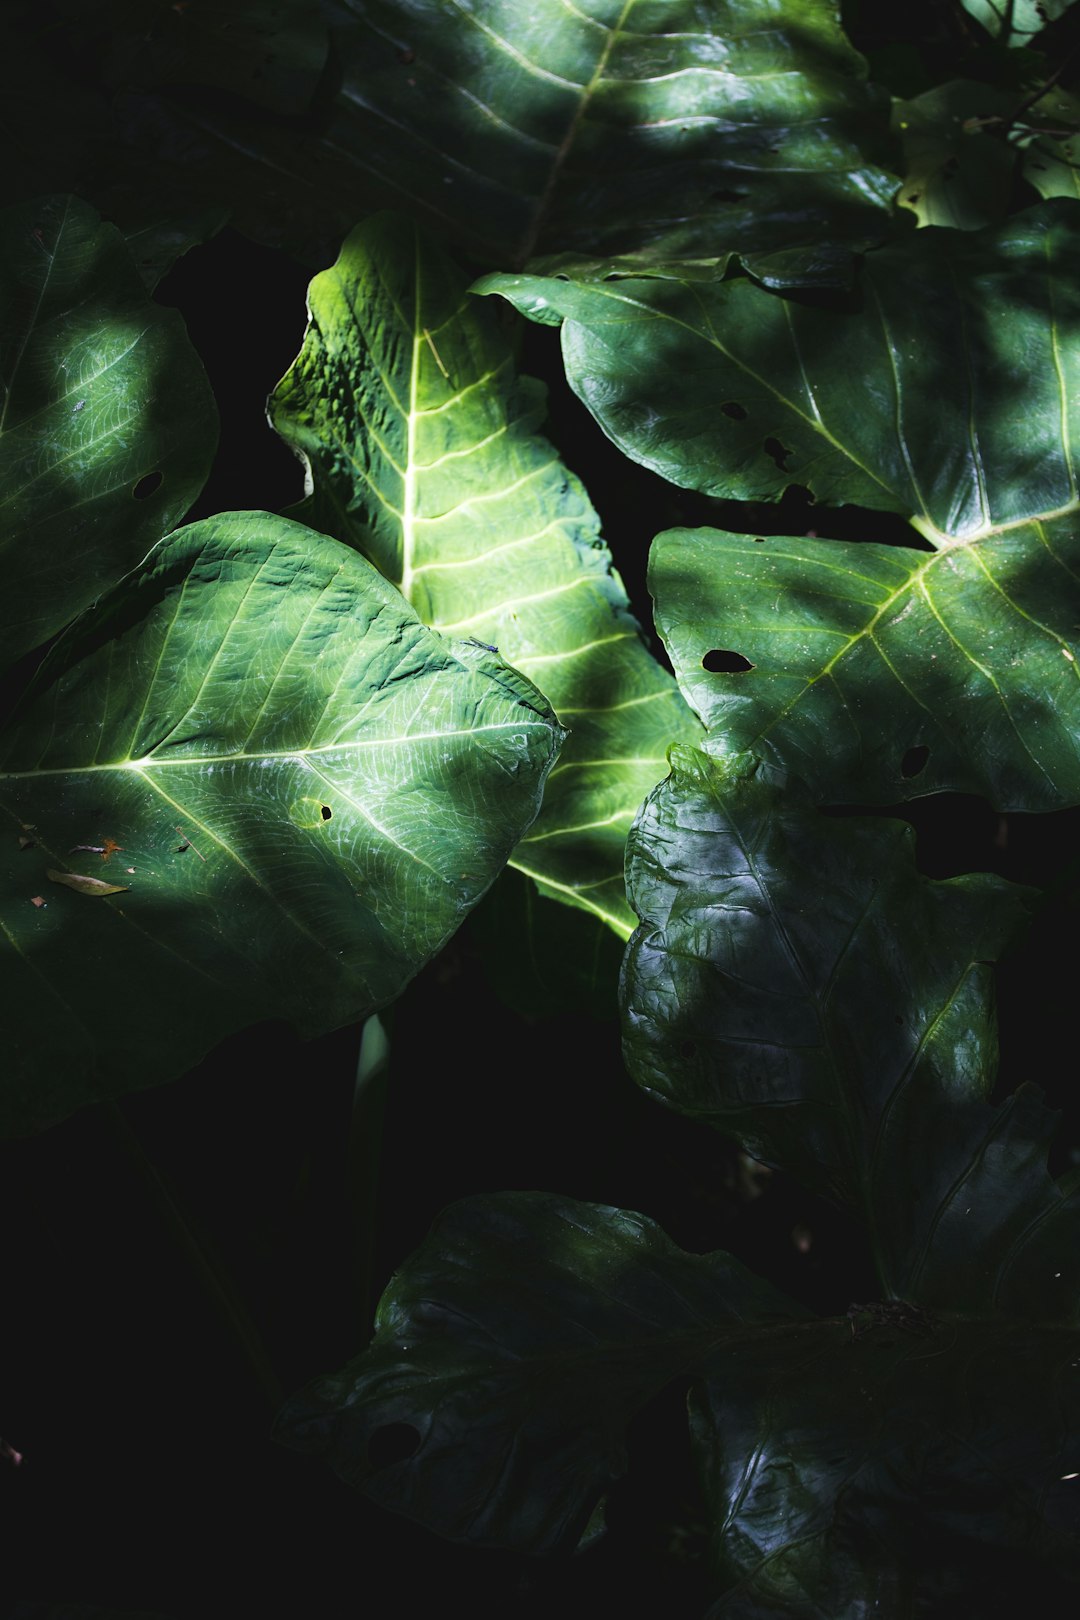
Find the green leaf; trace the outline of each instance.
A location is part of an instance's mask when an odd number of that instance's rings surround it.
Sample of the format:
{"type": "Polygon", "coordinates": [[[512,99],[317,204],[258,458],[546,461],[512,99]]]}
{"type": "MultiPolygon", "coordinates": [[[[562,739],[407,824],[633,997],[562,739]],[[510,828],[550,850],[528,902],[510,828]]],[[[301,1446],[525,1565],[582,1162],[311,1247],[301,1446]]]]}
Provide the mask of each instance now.
{"type": "Polygon", "coordinates": [[[1018,104],[1015,93],[972,81],[953,79],[910,100],[894,103],[893,123],[901,138],[905,162],[904,181],[897,198],[902,207],[911,209],[921,226],[932,225],[971,230],[999,224],[1008,214],[1016,151],[997,131],[1018,104]]]}
{"type": "Polygon", "coordinates": [[[642,1216],[535,1192],[473,1198],[449,1208],[385,1291],[370,1349],[339,1372],[321,1377],[285,1404],[276,1437],[295,1449],[322,1455],[346,1481],[380,1503],[458,1541],[538,1553],[574,1548],[625,1464],[627,1427],[637,1410],[675,1376],[692,1376],[691,1426],[713,1515],[721,1615],[847,1616],[899,1611],[899,1597],[922,1584],[916,1546],[936,1545],[931,1571],[962,1569],[973,1548],[1009,1547],[1067,1572],[1076,1569],[1076,1541],[1071,1522],[1080,1404],[1077,1334],[982,1322],[875,1302],[853,1308],[851,1320],[814,1321],[724,1254],[686,1255],[642,1216]]]}
{"type": "Polygon", "coordinates": [[[690,1399],[691,1428],[712,1513],[715,1562],[723,1595],[708,1620],[820,1620],[822,1616],[943,1615],[975,1593],[993,1589],[1020,1602],[1053,1575],[1080,1576],[1075,1529],[1080,1407],[1077,1333],[915,1315],[886,1309],[862,1312],[851,1325],[826,1322],[768,1335],[715,1362],[690,1399]]]}
{"type": "MultiPolygon", "coordinates": [[[[101,75],[114,91],[106,133],[70,129],[70,161],[82,188],[101,203],[118,181],[142,170],[147,191],[154,173],[173,213],[185,212],[194,194],[231,204],[237,227],[312,262],[366,210],[401,207],[485,263],[521,265],[536,253],[647,254],[651,262],[714,259],[730,246],[762,251],[810,240],[877,238],[885,224],[896,179],[878,166],[877,151],[887,137],[888,97],[866,83],[866,66],[842,34],[836,0],[721,0],[703,7],[686,0],[531,0],[334,0],[285,10],[311,33],[296,81],[305,120],[268,116],[262,101],[296,53],[277,49],[266,80],[256,77],[259,15],[283,9],[249,2],[242,7],[239,48],[200,6],[164,7],[151,19],[142,4],[115,18],[101,75]],[[314,76],[320,30],[332,38],[331,72],[314,76]],[[212,98],[197,92],[206,83],[222,90],[212,98]]],[[[100,20],[67,23],[64,37],[81,58],[100,50],[100,20]]],[[[45,98],[46,122],[67,124],[63,91],[45,74],[32,93],[45,98]]],[[[11,92],[30,97],[16,79],[11,92]]]]}
{"type": "Polygon", "coordinates": [[[453,646],[420,624],[402,597],[356,554],[285,519],[258,512],[209,519],[174,534],[58,642],[2,742],[0,797],[6,822],[0,914],[8,958],[4,976],[5,1073],[0,1118],[6,1131],[28,1131],[88,1101],[180,1074],[226,1033],[258,1019],[284,1018],[309,1036],[364,1017],[391,1000],[449,937],[495,877],[536,811],[563,733],[538,691],[519,673],[462,642],[453,646]],[[50,885],[48,868],[118,882],[129,891],[103,898],[50,885]]]}
{"type": "Polygon", "coordinates": [[[747,756],[722,763],[682,746],[672,750],[672,775],[646,800],[628,842],[626,882],[641,924],[627,948],[621,984],[625,1060],[633,1078],[654,1097],[737,1138],[754,1157],[784,1169],[832,1200],[855,1207],[866,1223],[878,1273],[887,1293],[913,1298],[928,1243],[956,1191],[957,1178],[990,1123],[986,1103],[997,1059],[989,970],[1023,916],[1027,892],[983,873],[937,883],[916,876],[910,827],[897,821],[828,819],[810,807],[794,782],[783,783],[747,756]]]}
{"type": "Polygon", "coordinates": [[[626,1471],[626,1426],[648,1399],[717,1345],[746,1336],[751,1325],[802,1318],[803,1312],[725,1254],[689,1255],[676,1248],[659,1228],[640,1215],[537,1192],[471,1198],[444,1211],[428,1239],[397,1274],[380,1302],[372,1346],[338,1373],[324,1376],[289,1400],[278,1420],[276,1436],[294,1449],[321,1454],[346,1481],[381,1503],[457,1540],[539,1553],[575,1547],[608,1487],[626,1471]]]}
{"type": "Polygon", "coordinates": [[[669,676],[646,649],[585,491],[536,430],[544,411],[543,390],[533,380],[514,376],[510,342],[491,307],[470,298],[461,272],[405,218],[382,214],[355,229],[335,265],[313,280],[309,292],[310,323],[301,354],[270,400],[270,420],[307,463],[311,497],[301,510],[308,522],[360,549],[410,600],[425,623],[487,647],[493,668],[512,663],[538,682],[572,735],[549,779],[542,814],[511,858],[546,894],[591,911],[625,938],[635,923],[624,895],[623,859],[626,831],[644,795],[666,770],[666,749],[673,739],[696,740],[701,732],[669,676]]]}
{"type": "Polygon", "coordinates": [[[1027,112],[1018,141],[1022,154],[1021,162],[1025,178],[1038,193],[1045,198],[1062,197],[1080,200],[1080,98],[1055,86],[1027,112]]]}
{"type": "Polygon", "coordinates": [[[167,529],[181,519],[203,487],[217,443],[217,412],[204,371],[177,312],[153,304],[119,231],[74,197],[56,196],[13,207],[0,215],[0,512],[3,525],[0,555],[5,581],[0,629],[0,661],[9,662],[52,636],[121,574],[136,564],[167,529]]]}
{"type": "Polygon", "coordinates": [[[884,803],[945,790],[979,793],[1001,810],[1056,810],[1080,800],[1080,519],[1070,517],[1054,523],[1023,525],[936,552],[867,543],[738,535],[705,529],[666,531],[653,542],[649,576],[657,624],[686,698],[708,727],[706,750],[720,755],[748,749],[801,775],[821,800],[884,803]]]}
{"type": "Polygon", "coordinates": [[[796,483],[822,501],[854,503],[909,516],[934,544],[973,539],[1022,521],[1080,510],[1071,447],[1080,426],[1080,208],[1058,199],[1016,216],[995,232],[919,230],[865,257],[854,305],[844,309],[777,297],[744,278],[708,285],[660,279],[583,284],[530,276],[484,276],[473,290],[500,293],[530,318],[563,323],[562,346],[568,380],[609,436],[631,457],[675,483],[714,495],[744,500],[773,499],[796,483]]]}
{"type": "Polygon", "coordinates": [[[961,0],[964,9],[995,39],[1012,48],[1026,46],[1048,23],[1059,20],[1070,8],[1075,0],[961,0]]]}

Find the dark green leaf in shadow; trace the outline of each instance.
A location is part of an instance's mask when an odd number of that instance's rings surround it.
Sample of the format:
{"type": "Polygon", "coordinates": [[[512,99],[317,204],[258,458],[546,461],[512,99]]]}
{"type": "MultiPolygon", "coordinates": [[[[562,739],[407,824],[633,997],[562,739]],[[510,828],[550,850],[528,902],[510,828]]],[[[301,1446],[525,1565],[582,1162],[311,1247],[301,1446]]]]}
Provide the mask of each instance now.
{"type": "Polygon", "coordinates": [[[1077,483],[1071,448],[1080,427],[1080,208],[1060,198],[1016,215],[996,232],[915,230],[864,258],[856,303],[847,309],[777,296],[745,278],[707,285],[660,279],[581,284],[533,276],[485,275],[473,290],[501,294],[531,318],[562,326],[563,353],[568,380],[609,437],[632,458],[679,485],[740,500],[776,499],[791,485],[802,485],[821,501],[856,504],[907,515],[936,546],[982,537],[1023,521],[1078,512],[1077,483]]]}
{"type": "Polygon", "coordinates": [[[112,91],[107,132],[78,145],[61,90],[46,74],[36,88],[50,122],[66,127],[79,186],[102,205],[116,183],[156,170],[171,212],[184,212],[194,193],[234,205],[234,226],[312,262],[371,208],[402,207],[476,258],[519,267],[536,253],[645,254],[649,263],[718,261],[731,244],[762,252],[828,235],[837,241],[878,237],[886,221],[896,179],[878,165],[888,123],[888,97],[866,83],[865,65],[841,32],[835,0],[741,0],[701,6],[696,0],[592,0],[584,7],[539,0],[320,0],[280,7],[249,0],[226,10],[233,27],[221,26],[212,6],[114,7],[103,52],[99,11],[67,24],[62,40],[78,61],[80,43],[99,52],[97,70],[112,91]],[[271,39],[271,64],[262,68],[263,22],[283,12],[299,43],[271,39]],[[326,73],[316,66],[330,36],[326,73]]]}
{"type": "Polygon", "coordinates": [[[707,750],[721,755],[748,749],[802,776],[820,800],[888,803],[945,790],[979,793],[1000,809],[1033,812],[1061,809],[1080,800],[1080,515],[1018,526],[939,551],[781,536],[757,538],[707,529],[666,531],[652,545],[649,576],[656,621],[683,692],[708,729],[707,750]]]}
{"type": "MultiPolygon", "coordinates": [[[[627,845],[627,890],[642,922],[626,950],[621,987],[625,1060],[634,1079],[656,1098],[737,1138],[754,1157],[786,1169],[807,1185],[858,1211],[864,1221],[885,1291],[911,1298],[945,1208],[958,1200],[957,1182],[993,1131],[993,1111],[985,1105],[996,1074],[996,1036],[991,995],[991,966],[1024,916],[1029,892],[982,873],[938,883],[916,875],[911,828],[897,821],[826,819],[811,808],[795,782],[784,783],[747,756],[719,763],[689,748],[672,751],[672,776],[645,801],[627,845]]],[[[973,1262],[975,1234],[960,1250],[962,1264],[973,1262]]],[[[972,1303],[984,1304],[982,1280],[970,1283],[972,1303]]],[[[956,1246],[940,1265],[943,1278],[957,1258],[956,1246]]]]}
{"type": "Polygon", "coordinates": [[[452,645],[420,623],[403,598],[354,552],[285,519],[257,512],[208,519],[170,537],[58,641],[2,742],[0,801],[8,831],[0,848],[0,916],[7,954],[3,983],[5,1070],[0,1109],[4,1131],[26,1132],[93,1099],[156,1083],[184,1071],[223,1036],[258,1019],[283,1018],[309,1036],[358,1020],[390,1001],[446,941],[494,879],[536,811],[563,734],[541,694],[518,672],[462,642],[452,645]],[[122,884],[127,892],[106,896],[75,892],[48,880],[50,869],[122,884]]]}
{"type": "Polygon", "coordinates": [[[12,207],[0,217],[0,553],[5,581],[0,619],[0,661],[9,662],[47,640],[141,558],[186,512],[203,487],[217,443],[217,413],[209,385],[178,313],[153,304],[119,231],[74,197],[60,196],[12,207]]]}
{"type": "Polygon", "coordinates": [[[277,1438],[297,1449],[323,1455],[342,1477],[377,1501],[458,1540],[537,1553],[575,1547],[606,1490],[626,1469],[626,1429],[634,1413],[673,1378],[698,1364],[712,1346],[746,1337],[756,1326],[805,1314],[726,1254],[690,1255],[677,1249],[660,1229],[640,1215],[539,1193],[513,1193],[467,1200],[445,1211],[425,1243],[398,1272],[381,1300],[371,1348],[340,1372],[323,1377],[288,1401],[278,1421],[277,1438]]]}
{"type": "Polygon", "coordinates": [[[270,420],[306,462],[311,496],[301,510],[307,522],[361,550],[410,600],[425,623],[470,642],[535,679],[570,730],[570,739],[550,776],[540,817],[511,859],[550,896],[594,913],[625,939],[635,923],[624,897],[623,862],[626,831],[641,800],[663,773],[672,740],[697,741],[701,731],[671,678],[646,648],[585,490],[537,430],[545,408],[541,385],[514,375],[510,340],[491,306],[470,297],[461,271],[401,215],[378,215],[353,231],[334,266],[311,282],[305,347],[270,399],[270,420]]]}
{"type": "Polygon", "coordinates": [[[1016,1575],[1004,1560],[1022,1558],[1021,1598],[1051,1576],[1080,1578],[1076,1493],[1080,1478],[1080,1336],[1073,1332],[968,1321],[880,1307],[855,1312],[850,1325],[826,1322],[772,1333],[717,1356],[691,1399],[691,1428],[714,1518],[714,1553],[723,1597],[709,1612],[709,1620],[870,1620],[879,1615],[941,1616],[979,1591],[989,1590],[988,1569],[1016,1575]]]}

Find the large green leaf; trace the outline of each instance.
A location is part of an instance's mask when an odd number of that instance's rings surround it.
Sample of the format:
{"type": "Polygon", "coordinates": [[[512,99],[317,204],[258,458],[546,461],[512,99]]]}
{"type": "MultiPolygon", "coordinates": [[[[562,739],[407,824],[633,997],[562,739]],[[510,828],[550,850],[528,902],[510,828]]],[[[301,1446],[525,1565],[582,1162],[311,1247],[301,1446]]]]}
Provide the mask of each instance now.
{"type": "Polygon", "coordinates": [[[865,83],[865,65],[842,34],[835,0],[618,0],[531,0],[315,0],[283,9],[298,48],[269,31],[263,0],[229,6],[226,28],[204,6],[138,5],[116,0],[110,7],[63,26],[62,43],[85,58],[104,52],[100,73],[111,91],[105,127],[82,128],[76,145],[53,57],[28,84],[15,77],[9,92],[19,103],[44,98],[52,147],[58,126],[68,133],[67,167],[98,201],[118,186],[158,182],[179,214],[196,194],[231,204],[238,227],[312,262],[370,208],[404,208],[484,262],[521,265],[538,252],[645,253],[650,260],[716,260],[732,246],[758,250],[811,240],[877,237],[897,182],[874,161],[887,129],[888,98],[865,83]],[[291,117],[280,117],[278,97],[288,91],[291,117]]]}
{"type": "Polygon", "coordinates": [[[1071,448],[1080,424],[1080,207],[1064,199],[1040,204],[992,232],[922,229],[864,257],[856,298],[844,309],[777,296],[745,278],[707,284],[658,279],[582,284],[535,276],[486,275],[474,290],[501,293],[530,318],[561,325],[568,380],[606,432],[628,455],[679,485],[742,500],[777,498],[791,484],[803,485],[822,501],[855,503],[909,516],[935,545],[980,537],[1021,521],[1080,510],[1071,448]]]}
{"type": "Polygon", "coordinates": [[[897,821],[831,819],[813,810],[793,782],[783,783],[747,756],[721,764],[690,748],[672,750],[672,776],[646,800],[627,845],[627,889],[642,922],[626,951],[621,988],[625,1059],[633,1077],[655,1097],[734,1136],[757,1158],[781,1166],[821,1192],[858,1210],[866,1222],[879,1274],[887,1292],[908,1295],[962,1168],[992,1121],[968,1105],[984,1103],[994,1079],[995,1045],[990,968],[1022,917],[1026,892],[984,873],[937,883],[915,875],[911,828],[897,821]]]}
{"type": "Polygon", "coordinates": [[[1080,801],[1080,516],[1019,526],[935,552],[865,543],[739,535],[706,529],[666,531],[654,541],[649,575],[657,623],[683,691],[710,731],[705,747],[718,755],[749,749],[798,772],[822,799],[885,803],[942,790],[978,792],[1002,810],[1045,811],[1080,801]]]}
{"type": "Polygon", "coordinates": [[[541,1194],[518,1193],[471,1199],[444,1212],[424,1245],[401,1267],[380,1303],[374,1340],[363,1356],[292,1397],[279,1418],[277,1434],[289,1446],[324,1456],[347,1481],[378,1501],[457,1540],[537,1552],[571,1549],[597,1519],[604,1492],[626,1467],[627,1426],[638,1408],[675,1376],[693,1377],[692,1428],[713,1515],[721,1614],[847,1617],[899,1612],[897,1594],[918,1586],[916,1545],[936,1536],[939,1572],[999,1546],[1022,1551],[1035,1575],[1041,1561],[1076,1571],[1076,1541],[1070,1523],[1080,1419],[1076,1332],[980,1321],[876,1303],[854,1307],[850,1320],[813,1321],[725,1254],[686,1255],[640,1215],[541,1194]]]}
{"type": "Polygon", "coordinates": [[[8,661],[41,644],[134,564],[183,516],[202,489],[217,444],[217,412],[206,377],[177,312],[153,304],[119,230],[101,222],[92,208],[70,196],[55,196],[7,209],[0,218],[0,553],[5,581],[0,629],[0,661],[8,661]]]}
{"type": "Polygon", "coordinates": [[[207,520],[175,534],[61,639],[3,740],[0,792],[6,823],[0,918],[8,956],[3,979],[5,1070],[0,1112],[6,1130],[26,1130],[96,1098],[181,1073],[225,1033],[260,1018],[285,1018],[310,1035],[362,1017],[395,997],[488,888],[534,814],[563,733],[539,692],[500,659],[463,640],[452,643],[423,626],[398,592],[350,550],[282,518],[249,512],[207,520]]]}
{"type": "Polygon", "coordinates": [[[311,497],[302,510],[312,525],[355,546],[404,592],[425,622],[457,636],[478,638],[537,681],[572,735],[549,779],[541,815],[511,859],[549,895],[590,910],[627,938],[635,922],[624,895],[623,856],[626,832],[639,803],[665,770],[669,742],[698,739],[700,729],[675,686],[645,646],[583,487],[536,430],[545,406],[542,387],[513,373],[510,343],[491,307],[469,297],[462,273],[404,217],[381,214],[354,230],[335,265],[314,280],[309,292],[310,323],[301,354],[270,400],[270,420],[307,463],[311,497]]]}
{"type": "Polygon", "coordinates": [[[650,1397],[724,1341],[738,1342],[754,1325],[801,1318],[806,1314],[725,1254],[689,1255],[677,1249],[657,1226],[636,1214],[536,1192],[468,1199],[443,1213],[427,1241],[395,1276],[380,1304],[371,1348],[339,1372],[325,1376],[291,1399],[278,1419],[278,1437],[297,1449],[320,1454],[350,1483],[382,1503],[461,1541],[541,1552],[576,1546],[609,1486],[626,1470],[626,1426],[650,1397]]]}

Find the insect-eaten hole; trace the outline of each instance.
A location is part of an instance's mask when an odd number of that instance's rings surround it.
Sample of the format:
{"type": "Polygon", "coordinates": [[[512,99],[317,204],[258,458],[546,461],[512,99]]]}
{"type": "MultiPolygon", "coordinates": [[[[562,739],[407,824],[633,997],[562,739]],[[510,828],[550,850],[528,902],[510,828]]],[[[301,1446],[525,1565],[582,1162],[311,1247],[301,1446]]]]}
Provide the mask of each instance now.
{"type": "Polygon", "coordinates": [[[381,1469],[407,1460],[416,1454],[422,1444],[422,1435],[413,1425],[403,1422],[393,1422],[376,1429],[368,1439],[367,1450],[369,1464],[374,1469],[381,1469]]]}
{"type": "Polygon", "coordinates": [[[752,661],[732,650],[712,649],[706,653],[702,659],[702,666],[708,673],[723,673],[727,674],[746,673],[755,667],[752,661]]]}
{"type": "Polygon", "coordinates": [[[163,473],[159,470],[146,474],[140,478],[132,490],[133,497],[137,500],[145,500],[155,493],[163,482],[163,473]]]}
{"type": "Polygon", "coordinates": [[[748,415],[747,411],[740,403],[733,401],[725,402],[721,407],[721,413],[733,420],[741,421],[746,419],[748,415]]]}
{"type": "Polygon", "coordinates": [[[328,822],[332,817],[333,813],[331,807],[324,803],[320,806],[320,814],[323,821],[328,822]]]}
{"type": "Polygon", "coordinates": [[[925,745],[914,745],[905,752],[902,758],[900,766],[900,774],[905,779],[911,779],[922,773],[928,762],[930,755],[929,747],[925,745]]]}
{"type": "Polygon", "coordinates": [[[773,461],[778,470],[787,472],[787,459],[792,456],[794,452],[785,446],[776,437],[769,437],[764,440],[763,448],[773,461]]]}

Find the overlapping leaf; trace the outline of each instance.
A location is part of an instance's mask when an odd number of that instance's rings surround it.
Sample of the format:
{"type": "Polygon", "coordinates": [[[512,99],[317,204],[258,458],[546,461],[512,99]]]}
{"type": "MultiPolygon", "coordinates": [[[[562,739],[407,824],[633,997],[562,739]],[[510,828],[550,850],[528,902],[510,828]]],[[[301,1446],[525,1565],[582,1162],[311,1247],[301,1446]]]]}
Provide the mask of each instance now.
{"type": "Polygon", "coordinates": [[[851,1321],[814,1321],[723,1253],[686,1255],[640,1215],[541,1194],[503,1194],[454,1204],[394,1278],[380,1305],[374,1339],[365,1354],[291,1398],[278,1420],[277,1437],[292,1447],[324,1456],[347,1481],[378,1501],[457,1540],[536,1553],[573,1548],[624,1466],[629,1419],[676,1375],[695,1379],[690,1418],[712,1510],[722,1614],[863,1615],[911,1581],[912,1547],[936,1536],[942,1569],[971,1557],[971,1545],[1011,1547],[1075,1573],[1077,1549],[1068,1518],[1080,1425],[1077,1334],[982,1322],[899,1307],[856,1308],[851,1321]],[[1002,1409],[1017,1414],[1017,1424],[998,1422],[1002,1409]]]}
{"type": "MultiPolygon", "coordinates": [[[[768,0],[532,0],[316,0],[283,8],[245,0],[222,28],[208,7],[111,5],[111,38],[103,71],[112,93],[105,113],[115,127],[84,129],[77,147],[49,63],[32,93],[53,99],[51,123],[69,131],[68,165],[91,196],[155,177],[182,213],[194,192],[230,203],[240,228],[313,261],[373,207],[403,208],[487,263],[522,264],[536,253],[643,254],[650,263],[684,259],[714,263],[733,246],[757,251],[815,240],[877,237],[897,183],[875,160],[888,124],[888,98],[865,83],[865,65],[841,32],[835,0],[788,0],[781,10],[768,0]]],[[[101,48],[102,18],[96,10],[92,30],[77,15],[64,36],[81,54],[101,48]]],[[[29,95],[17,79],[11,93],[29,95]]]]}
{"type": "Polygon", "coordinates": [[[536,811],[562,732],[539,692],[521,675],[479,648],[450,644],[423,626],[399,594],[350,550],[282,518],[252,512],[212,519],[178,532],[62,638],[3,742],[0,789],[5,824],[0,911],[7,958],[3,978],[5,1065],[0,1111],[5,1131],[28,1130],[94,1099],[179,1074],[227,1032],[261,1018],[286,1018],[308,1035],[358,1019],[394,998],[488,888],[536,811]],[[69,886],[73,873],[124,892],[69,886]]]}
{"type": "Polygon", "coordinates": [[[346,1480],[381,1502],[461,1541],[541,1552],[575,1546],[608,1487],[626,1468],[626,1430],[632,1416],[671,1379],[697,1365],[718,1343],[743,1340],[755,1325],[800,1320],[806,1314],[725,1254],[684,1254],[654,1224],[639,1215],[544,1194],[520,1193],[470,1199],[445,1211],[427,1240],[395,1277],[380,1303],[374,1341],[362,1357],[293,1397],[279,1418],[278,1437],[296,1448],[323,1455],[346,1480]]]}
{"type": "Polygon", "coordinates": [[[178,313],[154,305],[118,229],[101,222],[93,209],[71,196],[55,196],[6,210],[0,221],[0,552],[5,581],[0,619],[0,660],[7,662],[44,642],[149,550],[183,516],[202,488],[216,447],[217,415],[209,384],[178,313]]]}
{"type": "Polygon", "coordinates": [[[833,820],[814,812],[791,783],[781,786],[747,756],[720,764],[693,750],[678,748],[672,754],[672,776],[646,800],[627,846],[627,890],[642,921],[626,952],[621,990],[625,1059],[633,1077],[658,1099],[732,1133],[756,1157],[781,1166],[820,1191],[861,1211],[886,1291],[912,1298],[943,1213],[994,1127],[991,1109],[980,1110],[995,1079],[995,1038],[989,969],[1023,916],[1024,891],[981,873],[939,884],[915,876],[911,830],[901,822],[833,820]]]}
{"type": "Polygon", "coordinates": [[[485,304],[469,298],[461,273],[404,218],[383,214],[356,228],[334,267],[316,278],[309,293],[311,320],[302,353],[271,399],[271,420],[308,463],[312,497],[303,509],[313,525],[357,547],[408,597],[424,621],[455,637],[480,640],[537,681],[572,734],[548,782],[542,814],[511,859],[550,895],[594,912],[626,937],[634,926],[622,885],[626,829],[643,797],[665,771],[668,744],[701,734],[672,680],[646,649],[584,489],[536,430],[543,413],[543,391],[535,382],[514,377],[509,340],[485,304]]]}
{"type": "Polygon", "coordinates": [[[1059,20],[1070,8],[1075,0],[961,0],[964,9],[984,27],[990,35],[1010,48],[1025,47],[1050,22],[1059,20]]]}
{"type": "Polygon", "coordinates": [[[1016,216],[995,232],[917,231],[865,257],[854,307],[845,310],[775,296],[745,278],[707,285],[656,279],[582,285],[535,276],[484,276],[474,290],[502,294],[530,318],[561,325],[568,380],[606,432],[628,455],[678,484],[742,501],[775,498],[790,484],[802,484],[822,501],[854,503],[911,517],[935,544],[977,538],[1009,524],[1079,510],[1072,448],[1080,423],[1080,206],[1058,199],[1016,216]]]}
{"type": "Polygon", "coordinates": [[[708,287],[642,281],[583,286],[538,278],[485,277],[481,289],[503,292],[534,318],[561,320],[569,378],[612,437],[630,454],[676,481],[730,497],[776,496],[794,480],[819,496],[909,514],[938,552],[794,539],[759,541],[704,531],[666,535],[657,546],[650,577],[658,618],[684,691],[725,749],[759,748],[802,773],[822,796],[884,801],[945,788],[982,792],[1002,808],[1044,810],[1075,802],[1080,793],[1079,510],[1073,448],[1080,395],[1080,208],[1059,202],[1041,205],[992,234],[926,229],[866,259],[857,306],[846,313],[773,296],[745,279],[708,287]]]}

